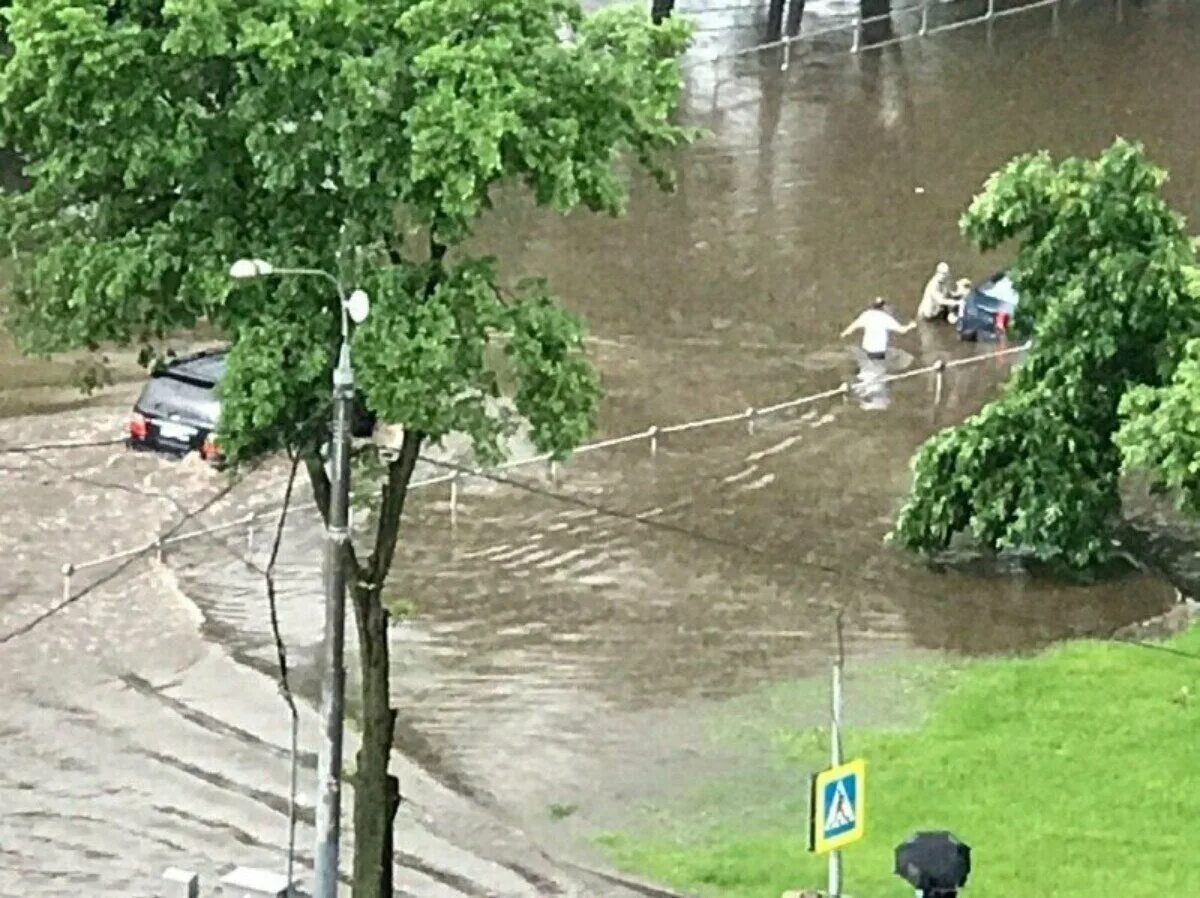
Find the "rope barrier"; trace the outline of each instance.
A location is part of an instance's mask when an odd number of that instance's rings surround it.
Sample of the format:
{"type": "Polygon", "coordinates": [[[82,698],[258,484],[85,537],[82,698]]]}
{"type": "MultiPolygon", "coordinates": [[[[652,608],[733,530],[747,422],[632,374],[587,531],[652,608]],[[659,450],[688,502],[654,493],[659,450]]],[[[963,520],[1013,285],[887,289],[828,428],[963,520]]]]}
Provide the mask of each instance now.
{"type": "MultiPolygon", "coordinates": [[[[756,420],[824,400],[848,396],[851,390],[849,382],[836,387],[758,408],[752,406],[739,412],[663,426],[653,425],[644,430],[583,444],[572,452],[576,456],[638,442],[649,442],[651,456],[658,454],[659,440],[665,435],[677,434],[710,427],[745,422],[751,434],[756,420]]],[[[72,575],[81,571],[154,551],[161,555],[164,548],[239,527],[252,528],[256,522],[269,520],[283,513],[282,507],[248,514],[236,520],[193,531],[157,538],[144,545],[78,564],[66,563],[61,568],[64,584],[64,594],[69,594],[72,575]]],[[[929,374],[937,376],[934,404],[940,403],[942,378],[948,369],[959,368],[1020,354],[1029,348],[1030,342],[1017,346],[949,361],[941,360],[920,368],[883,376],[875,380],[875,384],[894,383],[929,374]]],[[[414,481],[409,486],[410,491],[449,483],[449,512],[452,525],[457,522],[458,499],[465,473],[457,472],[414,481]]],[[[549,463],[552,477],[557,476],[557,462],[548,452],[527,458],[514,459],[496,466],[492,470],[501,471],[549,463]]]]}

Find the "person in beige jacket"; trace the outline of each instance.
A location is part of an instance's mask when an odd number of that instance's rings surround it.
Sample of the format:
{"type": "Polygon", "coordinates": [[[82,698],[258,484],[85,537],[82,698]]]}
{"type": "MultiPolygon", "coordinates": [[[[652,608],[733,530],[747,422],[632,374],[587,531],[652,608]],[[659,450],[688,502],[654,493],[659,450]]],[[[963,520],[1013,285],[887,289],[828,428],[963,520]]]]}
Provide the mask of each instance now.
{"type": "Polygon", "coordinates": [[[949,266],[944,262],[939,262],[933,275],[926,284],[917,312],[917,318],[927,321],[950,317],[953,313],[956,317],[962,302],[955,295],[956,291],[951,287],[951,278],[949,266]]]}

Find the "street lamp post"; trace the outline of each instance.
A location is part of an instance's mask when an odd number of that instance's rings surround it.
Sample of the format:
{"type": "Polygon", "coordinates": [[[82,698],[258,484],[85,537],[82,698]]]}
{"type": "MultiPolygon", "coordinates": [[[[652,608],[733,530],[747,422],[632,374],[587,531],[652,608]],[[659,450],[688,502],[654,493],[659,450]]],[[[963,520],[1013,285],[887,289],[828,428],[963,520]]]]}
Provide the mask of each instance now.
{"type": "Polygon", "coordinates": [[[241,259],[231,266],[230,275],[238,280],[272,276],[312,276],[330,281],[338,291],[341,319],[341,340],[338,361],[333,373],[333,423],[330,454],[330,495],[324,555],[324,627],[322,653],[321,738],[318,755],[318,798],[316,820],[315,872],[313,898],[336,898],[339,868],[340,809],[344,706],[344,635],[346,579],[345,548],[349,537],[350,439],[355,380],[350,360],[350,321],[361,323],[370,311],[367,293],[358,289],[348,295],[337,277],[320,269],[278,268],[261,260],[241,259]]]}

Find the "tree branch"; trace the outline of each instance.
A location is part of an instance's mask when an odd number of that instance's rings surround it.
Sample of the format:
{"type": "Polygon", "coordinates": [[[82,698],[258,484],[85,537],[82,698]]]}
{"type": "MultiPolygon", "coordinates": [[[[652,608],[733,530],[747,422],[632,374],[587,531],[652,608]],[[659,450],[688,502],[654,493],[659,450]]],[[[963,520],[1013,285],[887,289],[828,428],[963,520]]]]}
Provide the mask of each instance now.
{"type": "Polygon", "coordinates": [[[431,275],[429,292],[432,292],[432,288],[436,285],[436,279],[448,250],[448,246],[444,243],[438,240],[432,227],[429,234],[429,253],[430,261],[435,267],[435,273],[431,275]]]}
{"type": "MultiPolygon", "coordinates": [[[[303,458],[313,492],[314,501],[324,524],[328,527],[331,492],[331,485],[319,452],[314,449],[303,453],[303,458]]],[[[356,552],[352,541],[348,540],[345,544],[347,562],[360,578],[364,573],[359,565],[356,552]]]]}
{"type": "Polygon", "coordinates": [[[318,451],[314,449],[303,453],[303,458],[312,488],[314,500],[324,523],[328,524],[331,493],[331,487],[323,462],[318,451]]]}
{"type": "Polygon", "coordinates": [[[387,478],[383,490],[374,548],[367,565],[370,583],[373,587],[381,588],[389,573],[394,559],[400,523],[410,482],[425,435],[412,429],[405,429],[398,458],[389,463],[387,478]]]}

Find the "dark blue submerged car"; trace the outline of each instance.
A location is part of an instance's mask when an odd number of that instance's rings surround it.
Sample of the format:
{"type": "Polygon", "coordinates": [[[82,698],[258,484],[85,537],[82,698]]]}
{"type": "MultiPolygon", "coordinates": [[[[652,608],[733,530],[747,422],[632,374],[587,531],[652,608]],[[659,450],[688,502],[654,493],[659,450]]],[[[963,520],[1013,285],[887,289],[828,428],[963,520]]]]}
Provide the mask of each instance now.
{"type": "Polygon", "coordinates": [[[1005,272],[1001,271],[975,285],[966,296],[956,326],[961,339],[968,340],[994,341],[1004,336],[1011,325],[1019,299],[1013,283],[1005,272]]]}

